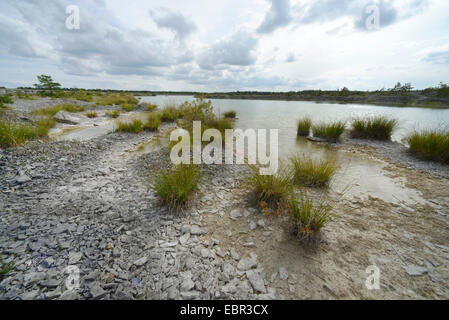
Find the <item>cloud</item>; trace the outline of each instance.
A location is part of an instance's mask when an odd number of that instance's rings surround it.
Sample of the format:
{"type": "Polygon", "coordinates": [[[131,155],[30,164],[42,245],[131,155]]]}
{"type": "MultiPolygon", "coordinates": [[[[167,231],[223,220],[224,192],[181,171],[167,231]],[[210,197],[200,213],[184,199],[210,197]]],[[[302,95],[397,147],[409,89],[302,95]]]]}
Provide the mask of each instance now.
{"type": "Polygon", "coordinates": [[[295,62],[296,60],[295,54],[292,52],[290,52],[287,57],[285,61],[285,62],[290,63],[295,62]]]}
{"type": "Polygon", "coordinates": [[[178,12],[174,12],[166,8],[160,8],[157,10],[150,10],[150,15],[159,28],[165,28],[175,33],[176,36],[179,40],[183,40],[193,33],[197,30],[195,23],[191,21],[178,12]]]}
{"type": "Polygon", "coordinates": [[[277,29],[288,25],[292,18],[290,12],[290,0],[269,0],[271,3],[271,7],[265,16],[264,19],[256,31],[261,34],[268,34],[273,32],[277,29]]]}
{"type": "Polygon", "coordinates": [[[426,62],[428,62],[436,64],[449,64],[449,49],[439,49],[428,53],[422,60],[426,62]]]}
{"type": "Polygon", "coordinates": [[[212,45],[204,49],[199,55],[197,61],[199,66],[203,69],[219,69],[225,66],[248,66],[253,64],[257,61],[254,52],[259,41],[254,36],[247,32],[242,30],[239,30],[227,38],[223,39],[212,45]]]}

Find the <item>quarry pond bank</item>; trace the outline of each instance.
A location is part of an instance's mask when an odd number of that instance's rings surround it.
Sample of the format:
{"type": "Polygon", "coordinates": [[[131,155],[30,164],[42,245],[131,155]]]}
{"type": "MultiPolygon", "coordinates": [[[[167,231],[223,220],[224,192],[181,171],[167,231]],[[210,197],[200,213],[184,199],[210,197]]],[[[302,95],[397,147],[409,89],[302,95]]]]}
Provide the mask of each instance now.
{"type": "MultiPolygon", "coordinates": [[[[250,170],[244,165],[200,165],[201,179],[196,193],[188,207],[179,212],[169,211],[148,184],[148,180],[171,166],[166,136],[177,125],[163,122],[156,132],[123,133],[107,131],[73,141],[65,136],[64,128],[77,125],[62,124],[58,138],[47,141],[33,141],[18,147],[0,150],[0,250],[3,263],[13,266],[0,282],[0,297],[7,299],[404,299],[448,299],[448,210],[449,206],[448,169],[445,165],[418,160],[408,155],[405,146],[396,142],[380,142],[351,139],[344,135],[340,144],[317,143],[296,137],[296,119],[304,113],[300,108],[283,116],[271,116],[268,112],[255,113],[256,106],[217,105],[212,101],[216,110],[222,112],[229,108],[237,111],[236,128],[280,128],[280,158],[285,159],[294,151],[322,158],[335,157],[341,165],[327,189],[303,188],[314,198],[329,197],[338,218],[326,225],[317,245],[305,245],[290,233],[287,216],[266,218],[258,204],[252,203],[247,181],[250,170]],[[365,286],[367,266],[377,265],[381,273],[380,290],[368,290],[365,286]],[[69,290],[66,283],[68,266],[76,266],[80,272],[78,290],[69,290]]],[[[96,111],[99,117],[86,120],[89,128],[101,128],[106,119],[101,116],[112,107],[101,107],[96,111]]],[[[19,100],[12,107],[27,113],[27,106],[19,100]]],[[[168,97],[147,97],[161,106],[168,97]]],[[[147,117],[138,110],[127,113],[126,117],[147,117]]],[[[34,100],[36,107],[45,108],[48,100],[34,100]]],[[[428,116],[429,123],[438,123],[432,116],[428,116]]],[[[261,104],[262,110],[270,110],[271,106],[261,104]]],[[[280,105],[280,112],[290,107],[280,105]]],[[[362,105],[353,110],[364,110],[362,105]]]]}

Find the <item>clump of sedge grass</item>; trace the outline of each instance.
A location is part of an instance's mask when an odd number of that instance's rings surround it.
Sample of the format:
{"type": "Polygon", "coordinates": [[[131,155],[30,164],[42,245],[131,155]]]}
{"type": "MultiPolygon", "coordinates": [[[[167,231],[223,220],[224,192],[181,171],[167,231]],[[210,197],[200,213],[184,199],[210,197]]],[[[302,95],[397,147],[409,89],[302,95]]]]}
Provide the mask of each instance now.
{"type": "Polygon", "coordinates": [[[155,179],[150,182],[151,189],[155,191],[162,200],[163,203],[171,209],[177,209],[186,205],[193,193],[197,190],[198,184],[201,178],[201,173],[198,166],[192,164],[190,165],[180,164],[156,176],[155,179]]]}
{"type": "Polygon", "coordinates": [[[334,142],[334,143],[338,142],[340,137],[343,133],[345,129],[346,123],[343,121],[337,121],[329,124],[323,123],[322,123],[315,125],[312,127],[313,135],[316,137],[325,139],[330,142],[334,142]]]}
{"type": "Polygon", "coordinates": [[[224,111],[223,116],[224,118],[235,119],[237,114],[237,112],[233,110],[225,112],[224,111]]]}
{"type": "Polygon", "coordinates": [[[147,120],[144,125],[144,128],[145,130],[154,131],[158,130],[161,120],[160,115],[156,113],[150,113],[147,118],[147,120]]]}
{"type": "Polygon", "coordinates": [[[309,157],[301,156],[297,155],[290,158],[293,165],[293,179],[295,183],[301,186],[316,187],[323,187],[327,186],[335,173],[338,167],[335,160],[315,160],[309,157]]]}
{"type": "Polygon", "coordinates": [[[389,119],[384,116],[378,116],[369,118],[361,119],[357,119],[353,121],[351,131],[350,129],[350,134],[352,138],[372,139],[379,140],[390,140],[393,132],[398,126],[398,121],[395,119],[389,119]]]}
{"type": "Polygon", "coordinates": [[[85,107],[80,105],[74,104],[60,104],[62,105],[57,105],[50,107],[33,111],[32,113],[34,114],[48,116],[53,116],[60,111],[73,112],[81,112],[85,111],[85,107]]]}
{"type": "Polygon", "coordinates": [[[122,104],[121,103],[121,108],[127,112],[130,112],[134,110],[135,106],[134,104],[126,103],[122,104]]]}
{"type": "Polygon", "coordinates": [[[312,126],[312,121],[310,117],[304,117],[298,121],[297,131],[297,135],[300,136],[308,136],[310,133],[310,129],[312,126]]]}
{"type": "Polygon", "coordinates": [[[280,201],[288,197],[291,192],[292,188],[291,181],[291,174],[284,168],[279,169],[277,173],[272,175],[260,175],[259,168],[253,165],[249,165],[251,173],[248,179],[248,183],[253,190],[257,201],[259,202],[263,201],[271,205],[280,201]]]}
{"type": "Polygon", "coordinates": [[[2,281],[6,276],[14,267],[15,266],[14,262],[4,263],[0,255],[0,281],[2,281]]]}
{"type": "Polygon", "coordinates": [[[130,105],[134,106],[138,104],[139,101],[132,95],[130,94],[109,94],[104,96],[100,97],[96,100],[96,104],[102,106],[115,105],[119,105],[127,107],[126,105],[130,105]]]}
{"type": "Polygon", "coordinates": [[[118,110],[114,110],[110,112],[106,112],[106,115],[113,118],[118,118],[120,115],[120,111],[118,110]]]}
{"type": "Polygon", "coordinates": [[[43,120],[35,124],[15,123],[14,122],[0,121],[0,147],[5,148],[17,146],[26,142],[27,141],[39,138],[46,137],[51,126],[54,126],[54,122],[50,121],[43,120]]]}
{"type": "Polygon", "coordinates": [[[153,111],[157,109],[159,107],[155,104],[147,104],[147,107],[148,111],[152,112],[153,111]]]}
{"type": "Polygon", "coordinates": [[[89,118],[94,118],[98,117],[98,114],[95,112],[89,112],[85,114],[87,115],[86,116],[89,118]]]}
{"type": "Polygon", "coordinates": [[[322,202],[316,203],[311,198],[302,193],[299,202],[294,195],[290,197],[287,202],[287,210],[291,215],[294,231],[298,238],[302,240],[310,240],[314,238],[324,226],[333,220],[336,216],[332,213],[333,207],[322,202]]]}
{"type": "Polygon", "coordinates": [[[161,111],[160,115],[163,122],[174,122],[180,117],[180,113],[178,109],[175,106],[167,105],[161,111]]]}
{"type": "Polygon", "coordinates": [[[131,122],[124,122],[118,121],[116,125],[116,131],[120,132],[133,133],[141,133],[139,132],[143,131],[143,125],[142,121],[136,119],[131,122]]]}
{"type": "Polygon", "coordinates": [[[448,164],[449,164],[449,132],[444,130],[440,130],[424,130],[420,132],[416,131],[408,136],[405,141],[409,144],[409,149],[411,153],[422,159],[427,160],[448,164]]]}

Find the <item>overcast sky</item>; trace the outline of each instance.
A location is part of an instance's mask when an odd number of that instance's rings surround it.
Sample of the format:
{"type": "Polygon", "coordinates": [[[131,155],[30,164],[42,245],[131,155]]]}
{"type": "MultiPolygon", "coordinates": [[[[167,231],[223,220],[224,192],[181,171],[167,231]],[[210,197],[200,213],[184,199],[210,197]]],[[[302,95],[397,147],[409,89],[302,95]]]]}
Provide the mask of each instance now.
{"type": "Polygon", "coordinates": [[[336,89],[345,86],[351,89],[370,89],[390,88],[398,81],[412,83],[417,89],[437,85],[440,81],[449,82],[449,1],[445,0],[238,0],[215,1],[197,0],[77,0],[0,0],[0,87],[33,86],[37,74],[50,74],[65,87],[159,90],[189,90],[208,91],[263,90],[275,91],[313,89],[336,89]],[[80,28],[71,30],[66,27],[67,5],[77,5],[80,10],[80,28]],[[373,28],[373,11],[369,5],[377,5],[379,16],[379,28],[373,28]]]}

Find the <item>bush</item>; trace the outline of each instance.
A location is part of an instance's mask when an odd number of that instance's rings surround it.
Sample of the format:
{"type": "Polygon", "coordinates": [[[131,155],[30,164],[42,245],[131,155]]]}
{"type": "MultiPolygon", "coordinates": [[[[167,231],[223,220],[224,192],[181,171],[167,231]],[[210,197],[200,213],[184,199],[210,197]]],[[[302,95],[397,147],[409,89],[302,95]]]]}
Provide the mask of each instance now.
{"type": "Polygon", "coordinates": [[[53,116],[60,111],[73,112],[81,112],[85,111],[85,107],[80,105],[74,104],[63,104],[61,105],[57,105],[50,107],[33,111],[33,114],[35,114],[47,116],[53,116]]]}
{"type": "Polygon", "coordinates": [[[223,117],[225,118],[234,119],[236,118],[237,112],[233,110],[223,113],[223,117]]]}
{"type": "Polygon", "coordinates": [[[154,131],[158,130],[161,120],[160,115],[156,113],[150,113],[144,126],[144,128],[145,130],[154,131]]]}
{"type": "Polygon", "coordinates": [[[143,125],[142,121],[136,119],[131,122],[122,122],[118,121],[116,131],[120,132],[135,133],[141,133],[139,132],[143,131],[143,125]]]}
{"type": "Polygon", "coordinates": [[[106,115],[111,117],[114,118],[118,118],[120,115],[120,111],[118,110],[114,110],[110,112],[106,112],[106,115]]]}
{"type": "Polygon", "coordinates": [[[337,121],[330,124],[321,123],[321,124],[314,125],[312,128],[313,134],[315,137],[322,138],[334,143],[338,142],[340,137],[343,133],[345,129],[345,122],[341,121],[337,121]]]}
{"type": "Polygon", "coordinates": [[[410,151],[418,157],[423,159],[428,160],[449,164],[449,132],[442,130],[427,130],[420,132],[415,132],[408,136],[406,140],[409,145],[410,151]]]}
{"type": "Polygon", "coordinates": [[[285,169],[280,169],[277,174],[269,175],[261,175],[258,167],[251,165],[250,164],[251,174],[248,179],[249,185],[253,190],[257,201],[262,201],[266,202],[271,205],[288,197],[291,192],[292,188],[291,181],[291,174],[285,169]]]}
{"type": "Polygon", "coordinates": [[[89,112],[85,114],[87,115],[86,116],[89,118],[94,118],[98,117],[98,114],[95,112],[89,112]]]}
{"type": "Polygon", "coordinates": [[[307,117],[300,119],[298,122],[297,131],[297,135],[300,136],[308,136],[310,133],[310,129],[312,125],[312,120],[308,117],[307,117]]]}
{"type": "Polygon", "coordinates": [[[42,137],[46,137],[48,135],[49,127],[50,123],[46,122],[39,122],[35,125],[29,124],[24,124],[9,122],[0,121],[0,147],[5,148],[16,146],[24,143],[29,140],[31,140],[42,137]]]}
{"type": "Polygon", "coordinates": [[[162,121],[165,122],[174,122],[179,118],[180,114],[177,108],[173,106],[165,106],[161,111],[160,116],[162,121]]]}
{"type": "Polygon", "coordinates": [[[199,168],[194,165],[186,165],[182,164],[172,168],[172,169],[157,175],[155,179],[151,183],[151,189],[155,191],[161,198],[164,203],[172,209],[182,207],[186,205],[191,195],[197,190],[198,184],[201,178],[201,174],[199,168]]]}
{"type": "Polygon", "coordinates": [[[12,100],[12,95],[8,94],[6,95],[1,95],[0,98],[0,105],[6,104],[10,104],[14,103],[13,98],[12,100]]]}
{"type": "Polygon", "coordinates": [[[290,197],[287,203],[287,210],[291,215],[295,232],[300,239],[310,239],[318,233],[325,225],[333,220],[335,216],[332,212],[332,206],[322,203],[317,204],[310,198],[306,195],[302,194],[299,202],[294,195],[290,197]]]}
{"type": "Polygon", "coordinates": [[[298,156],[290,157],[294,170],[294,182],[299,185],[303,186],[316,187],[323,187],[327,185],[332,178],[336,171],[338,167],[335,161],[327,160],[314,160],[311,158],[302,157],[298,156]]]}
{"type": "Polygon", "coordinates": [[[350,129],[350,134],[352,138],[372,139],[379,140],[390,140],[393,132],[398,126],[398,121],[395,119],[389,119],[384,116],[379,116],[375,117],[362,119],[357,119],[353,121],[351,131],[350,129]]]}

